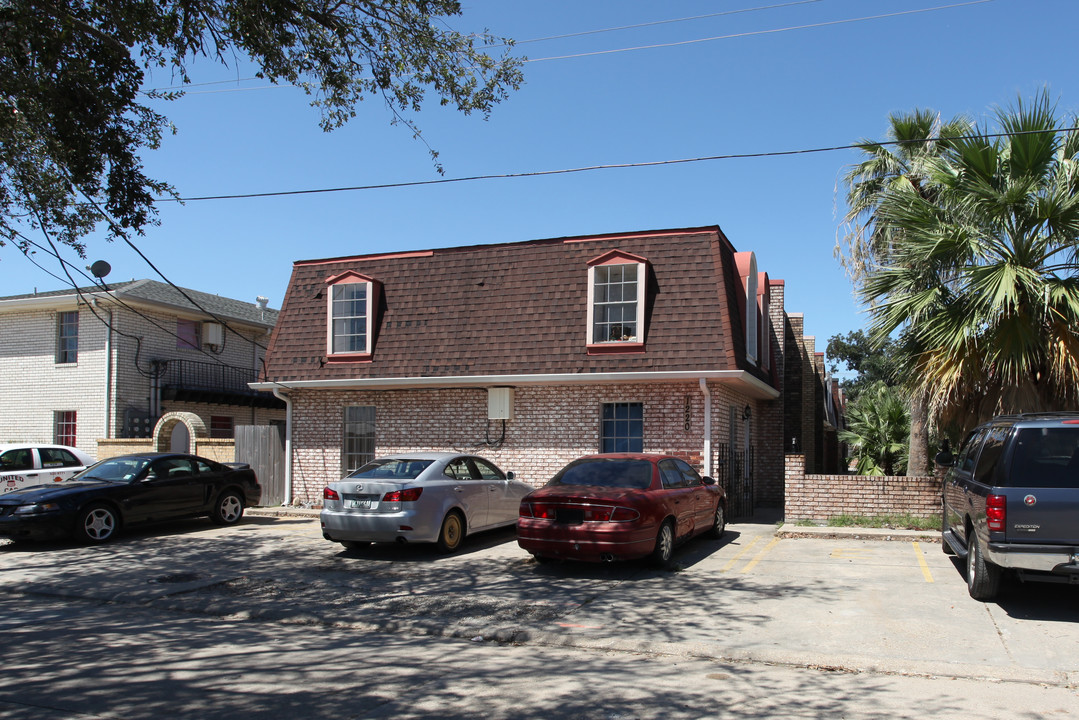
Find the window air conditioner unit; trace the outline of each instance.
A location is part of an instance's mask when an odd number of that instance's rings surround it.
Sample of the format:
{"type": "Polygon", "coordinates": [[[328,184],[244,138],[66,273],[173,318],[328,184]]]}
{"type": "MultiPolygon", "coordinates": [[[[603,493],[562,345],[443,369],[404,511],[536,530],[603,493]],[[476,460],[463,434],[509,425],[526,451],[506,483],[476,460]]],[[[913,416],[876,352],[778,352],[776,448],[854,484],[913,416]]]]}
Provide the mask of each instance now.
{"type": "Polygon", "coordinates": [[[224,337],[222,324],[214,322],[204,322],[202,326],[202,339],[204,345],[222,346],[224,337]]]}
{"type": "Polygon", "coordinates": [[[509,387],[497,387],[488,389],[488,420],[513,420],[513,388],[509,387]]]}

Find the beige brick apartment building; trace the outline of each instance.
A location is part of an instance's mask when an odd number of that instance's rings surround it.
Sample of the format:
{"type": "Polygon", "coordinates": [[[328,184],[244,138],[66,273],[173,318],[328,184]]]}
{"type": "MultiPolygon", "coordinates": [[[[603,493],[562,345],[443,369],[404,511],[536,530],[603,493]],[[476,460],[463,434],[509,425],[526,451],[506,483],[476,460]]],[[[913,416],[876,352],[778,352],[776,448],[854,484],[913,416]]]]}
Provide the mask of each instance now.
{"type": "Polygon", "coordinates": [[[817,445],[816,435],[826,431],[812,403],[825,401],[810,348],[794,333],[784,309],[784,284],[759,271],[753,252],[738,252],[717,226],[300,261],[296,262],[260,382],[252,386],[288,399],[288,498],[319,504],[325,484],[376,455],[427,450],[453,450],[480,453],[534,485],[542,485],[559,467],[582,454],[625,449],[681,455],[744,499],[743,514],[757,505],[782,505],[785,445],[817,445]],[[797,386],[798,411],[784,409],[784,382],[797,386]]]}
{"type": "MultiPolygon", "coordinates": [[[[231,437],[235,425],[284,421],[283,403],[272,396],[248,388],[261,364],[277,313],[260,303],[247,303],[193,290],[180,290],[153,280],[131,280],[105,289],[94,287],[0,297],[0,442],[55,442],[74,446],[96,456],[98,439],[150,437],[155,421],[166,412],[185,411],[198,415],[214,437],[231,437]]],[[[187,430],[181,423],[178,434],[187,430]]]]}

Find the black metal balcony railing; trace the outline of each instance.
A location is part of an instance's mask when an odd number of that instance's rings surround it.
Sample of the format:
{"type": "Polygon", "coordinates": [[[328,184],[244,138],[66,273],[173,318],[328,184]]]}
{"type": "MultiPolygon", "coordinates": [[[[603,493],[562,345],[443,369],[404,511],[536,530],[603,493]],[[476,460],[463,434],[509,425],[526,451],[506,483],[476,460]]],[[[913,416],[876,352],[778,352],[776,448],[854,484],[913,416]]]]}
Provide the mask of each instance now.
{"type": "Polygon", "coordinates": [[[247,384],[257,380],[255,371],[212,363],[183,360],[170,360],[159,364],[164,367],[159,380],[163,399],[181,400],[261,407],[283,407],[283,402],[269,393],[250,389],[247,384]]]}

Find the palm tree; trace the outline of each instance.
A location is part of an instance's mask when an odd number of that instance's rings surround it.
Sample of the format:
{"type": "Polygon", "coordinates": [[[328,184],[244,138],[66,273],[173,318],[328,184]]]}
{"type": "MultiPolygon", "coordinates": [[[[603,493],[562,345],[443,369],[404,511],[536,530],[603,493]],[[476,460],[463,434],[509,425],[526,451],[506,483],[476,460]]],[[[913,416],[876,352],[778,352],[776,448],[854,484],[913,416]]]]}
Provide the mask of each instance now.
{"type": "Polygon", "coordinates": [[[846,443],[857,460],[857,472],[861,475],[894,475],[903,471],[907,461],[907,447],[909,420],[909,411],[898,390],[883,383],[876,383],[860,394],[857,400],[847,407],[847,429],[840,430],[838,436],[839,442],[846,443]]]}
{"type": "MultiPolygon", "coordinates": [[[[951,147],[954,139],[966,136],[971,132],[972,122],[960,115],[942,124],[939,114],[930,110],[916,109],[909,113],[894,113],[889,116],[890,124],[885,144],[863,139],[859,145],[865,156],[863,161],[849,168],[844,180],[848,189],[847,197],[848,211],[845,217],[847,231],[841,244],[837,244],[836,253],[857,288],[861,288],[879,265],[893,262],[893,248],[902,241],[902,227],[880,219],[879,206],[887,195],[900,191],[913,192],[929,202],[935,201],[937,189],[927,181],[927,165],[951,147]]],[[[928,474],[928,411],[926,394],[910,386],[910,403],[909,472],[920,475],[928,474]]]]}
{"type": "Polygon", "coordinates": [[[876,221],[899,229],[884,261],[862,284],[862,297],[871,303],[872,332],[880,338],[904,327],[905,376],[926,393],[934,415],[963,427],[1001,412],[1079,407],[1079,184],[1079,133],[1061,125],[1046,91],[1033,100],[996,113],[1002,136],[982,135],[951,140],[944,152],[923,162],[923,186],[896,184],[882,193],[875,210],[876,221]]]}

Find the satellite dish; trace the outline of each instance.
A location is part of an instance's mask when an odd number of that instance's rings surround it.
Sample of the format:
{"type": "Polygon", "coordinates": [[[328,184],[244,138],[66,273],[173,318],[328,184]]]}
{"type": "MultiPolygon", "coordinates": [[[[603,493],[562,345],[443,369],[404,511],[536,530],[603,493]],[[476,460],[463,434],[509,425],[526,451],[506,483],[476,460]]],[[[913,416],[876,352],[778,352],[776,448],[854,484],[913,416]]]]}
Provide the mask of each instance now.
{"type": "Polygon", "coordinates": [[[108,262],[101,260],[94,262],[89,268],[94,277],[99,278],[103,278],[111,272],[111,266],[108,262]]]}

